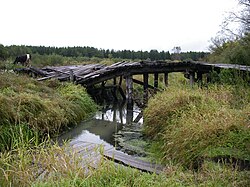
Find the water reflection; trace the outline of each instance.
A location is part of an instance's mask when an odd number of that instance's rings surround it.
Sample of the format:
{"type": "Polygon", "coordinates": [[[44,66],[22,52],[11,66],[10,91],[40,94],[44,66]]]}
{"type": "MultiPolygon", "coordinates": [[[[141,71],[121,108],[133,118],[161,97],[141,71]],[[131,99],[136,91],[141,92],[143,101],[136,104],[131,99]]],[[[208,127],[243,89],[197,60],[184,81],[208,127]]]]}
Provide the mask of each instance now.
{"type": "Polygon", "coordinates": [[[124,125],[126,124],[130,124],[136,121],[138,123],[143,123],[143,120],[140,108],[133,104],[127,105],[129,104],[123,103],[113,103],[115,104],[106,105],[101,111],[97,112],[94,118],[97,119],[101,119],[99,120],[114,122],[119,123],[124,125]]]}
{"type": "Polygon", "coordinates": [[[126,152],[131,153],[131,151],[127,148],[132,146],[126,146],[126,142],[134,139],[138,140],[138,138],[142,137],[141,130],[143,121],[142,114],[140,108],[135,105],[128,105],[125,103],[115,103],[113,104],[105,105],[101,110],[97,112],[93,118],[82,122],[77,126],[66,133],[59,138],[60,143],[64,140],[69,140],[72,142],[81,141],[94,143],[99,144],[108,144],[117,147],[117,148],[126,152]]]}

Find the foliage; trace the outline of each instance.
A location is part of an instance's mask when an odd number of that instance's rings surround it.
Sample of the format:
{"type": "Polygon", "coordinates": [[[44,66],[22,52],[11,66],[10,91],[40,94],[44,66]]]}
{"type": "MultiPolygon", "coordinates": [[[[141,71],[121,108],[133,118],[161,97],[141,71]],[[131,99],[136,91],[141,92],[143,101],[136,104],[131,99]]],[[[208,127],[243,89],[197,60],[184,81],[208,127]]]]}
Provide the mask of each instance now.
{"type": "Polygon", "coordinates": [[[242,38],[234,41],[229,41],[224,43],[220,46],[218,46],[213,49],[213,53],[208,57],[209,61],[219,63],[241,64],[244,65],[250,65],[250,34],[245,34],[247,35],[242,38]]]}
{"type": "Polygon", "coordinates": [[[249,147],[250,137],[250,131],[248,125],[249,115],[245,112],[247,107],[243,109],[235,109],[231,103],[234,98],[232,90],[230,87],[210,87],[209,90],[191,89],[170,88],[163,93],[159,94],[149,102],[148,107],[145,111],[145,131],[148,136],[157,141],[164,142],[161,146],[161,150],[164,154],[164,161],[173,161],[182,165],[193,168],[198,163],[205,158],[218,157],[226,157],[246,160],[250,160],[250,151],[249,147]]]}

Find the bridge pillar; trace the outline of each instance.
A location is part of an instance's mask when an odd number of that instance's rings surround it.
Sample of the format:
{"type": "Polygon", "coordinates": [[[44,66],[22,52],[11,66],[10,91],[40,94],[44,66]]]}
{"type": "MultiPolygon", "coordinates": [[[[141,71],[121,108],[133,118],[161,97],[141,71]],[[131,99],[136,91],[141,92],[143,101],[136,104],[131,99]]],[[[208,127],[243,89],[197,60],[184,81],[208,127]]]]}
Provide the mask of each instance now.
{"type": "Polygon", "coordinates": [[[75,81],[75,77],[72,69],[69,70],[70,77],[69,75],[70,81],[71,82],[73,83],[75,81]]]}
{"type": "Polygon", "coordinates": [[[132,103],[133,97],[132,98],[133,92],[133,84],[132,75],[127,75],[126,78],[126,98],[128,103],[132,103]]]}
{"type": "Polygon", "coordinates": [[[168,85],[168,73],[164,73],[164,83],[167,88],[168,85]]]}
{"type": "Polygon", "coordinates": [[[189,72],[190,76],[190,80],[189,78],[190,82],[190,85],[193,86],[195,81],[195,72],[189,72]]]}
{"type": "Polygon", "coordinates": [[[154,73],[154,89],[155,93],[158,87],[158,80],[159,76],[158,73],[154,73]]]}
{"type": "Polygon", "coordinates": [[[113,83],[114,87],[112,91],[113,96],[115,101],[117,101],[118,100],[117,95],[117,83],[116,78],[113,78],[113,83]]]}
{"type": "Polygon", "coordinates": [[[143,76],[144,85],[143,83],[144,90],[143,99],[144,100],[144,104],[146,104],[148,100],[148,86],[149,88],[148,81],[148,77],[149,77],[148,73],[144,73],[143,76]]]}
{"type": "Polygon", "coordinates": [[[197,72],[197,81],[199,86],[202,87],[202,80],[203,82],[202,78],[203,76],[202,72],[197,72]]]}
{"type": "Polygon", "coordinates": [[[127,103],[127,110],[126,119],[126,123],[127,125],[132,124],[133,120],[133,102],[129,103],[127,103]]]}

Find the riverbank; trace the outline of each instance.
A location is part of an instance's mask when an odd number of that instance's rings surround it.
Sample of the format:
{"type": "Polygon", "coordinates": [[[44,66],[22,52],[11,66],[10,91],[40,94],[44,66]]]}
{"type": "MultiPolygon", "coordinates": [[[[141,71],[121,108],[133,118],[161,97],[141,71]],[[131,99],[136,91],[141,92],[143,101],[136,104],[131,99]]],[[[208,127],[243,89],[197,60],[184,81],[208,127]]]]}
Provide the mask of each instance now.
{"type": "Polygon", "coordinates": [[[20,134],[20,127],[26,138],[31,139],[36,135],[36,141],[39,141],[45,137],[50,136],[54,136],[70,126],[78,124],[82,120],[86,118],[91,114],[97,110],[97,106],[88,95],[83,87],[70,84],[62,84],[58,81],[52,80],[44,82],[39,82],[29,77],[21,75],[18,75],[12,72],[0,72],[0,128],[1,132],[0,139],[0,151],[9,150],[13,149],[15,146],[15,140],[20,134]]]}

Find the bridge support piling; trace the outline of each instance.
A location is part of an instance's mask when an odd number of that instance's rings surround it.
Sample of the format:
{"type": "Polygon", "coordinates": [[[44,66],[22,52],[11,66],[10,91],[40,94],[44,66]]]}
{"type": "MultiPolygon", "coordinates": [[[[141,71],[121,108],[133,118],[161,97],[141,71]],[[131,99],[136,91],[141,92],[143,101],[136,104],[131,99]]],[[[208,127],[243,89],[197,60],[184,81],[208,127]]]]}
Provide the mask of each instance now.
{"type": "Polygon", "coordinates": [[[69,74],[70,82],[72,82],[72,84],[75,80],[74,73],[73,75],[73,70],[71,68],[69,71],[70,76],[69,74]]]}
{"type": "Polygon", "coordinates": [[[148,81],[148,77],[149,77],[148,73],[144,73],[143,75],[143,79],[144,85],[143,84],[144,89],[143,100],[144,100],[144,104],[146,104],[148,100],[148,86],[149,88],[148,81]]]}
{"type": "Polygon", "coordinates": [[[117,83],[116,78],[113,78],[113,83],[114,87],[112,91],[113,96],[115,101],[117,101],[118,100],[117,95],[117,83]]]}
{"type": "Polygon", "coordinates": [[[168,86],[168,73],[164,73],[164,83],[167,88],[168,86]]]}
{"type": "Polygon", "coordinates": [[[127,75],[126,78],[126,98],[128,103],[132,103],[133,97],[132,98],[133,92],[133,84],[132,75],[127,75]]]}
{"type": "Polygon", "coordinates": [[[126,123],[127,125],[132,124],[133,120],[133,102],[129,103],[127,103],[127,110],[126,119],[126,123]]]}
{"type": "Polygon", "coordinates": [[[197,72],[197,80],[199,87],[202,87],[202,82],[203,80],[202,81],[203,77],[202,79],[203,75],[201,72],[197,72]]]}
{"type": "Polygon", "coordinates": [[[191,87],[193,87],[195,80],[195,72],[189,72],[190,76],[190,83],[191,87]]]}
{"type": "Polygon", "coordinates": [[[159,77],[158,73],[154,73],[154,90],[156,93],[158,86],[158,81],[159,77]]]}

